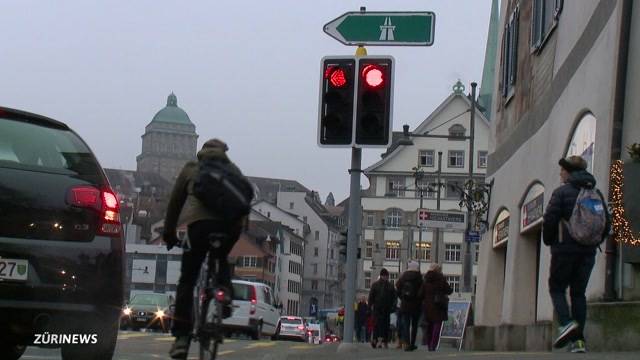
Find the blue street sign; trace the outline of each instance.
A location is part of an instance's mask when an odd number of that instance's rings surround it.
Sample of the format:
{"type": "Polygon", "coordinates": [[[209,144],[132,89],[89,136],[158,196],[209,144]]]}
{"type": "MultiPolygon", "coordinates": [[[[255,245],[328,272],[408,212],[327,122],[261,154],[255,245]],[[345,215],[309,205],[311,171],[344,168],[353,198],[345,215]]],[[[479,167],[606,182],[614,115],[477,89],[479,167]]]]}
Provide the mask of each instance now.
{"type": "Polygon", "coordinates": [[[466,235],[466,240],[467,242],[476,243],[480,241],[480,236],[481,238],[480,232],[476,231],[469,231],[466,235]]]}

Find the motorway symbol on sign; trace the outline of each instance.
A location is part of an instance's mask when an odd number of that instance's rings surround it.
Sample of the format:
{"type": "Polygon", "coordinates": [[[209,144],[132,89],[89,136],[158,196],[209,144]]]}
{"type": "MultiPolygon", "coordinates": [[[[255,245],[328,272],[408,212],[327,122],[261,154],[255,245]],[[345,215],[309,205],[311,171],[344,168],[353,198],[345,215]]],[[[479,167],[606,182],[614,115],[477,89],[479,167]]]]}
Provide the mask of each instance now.
{"type": "Polygon", "coordinates": [[[393,46],[432,46],[434,41],[435,17],[434,12],[348,12],[324,25],[325,33],[346,45],[393,46]]]}

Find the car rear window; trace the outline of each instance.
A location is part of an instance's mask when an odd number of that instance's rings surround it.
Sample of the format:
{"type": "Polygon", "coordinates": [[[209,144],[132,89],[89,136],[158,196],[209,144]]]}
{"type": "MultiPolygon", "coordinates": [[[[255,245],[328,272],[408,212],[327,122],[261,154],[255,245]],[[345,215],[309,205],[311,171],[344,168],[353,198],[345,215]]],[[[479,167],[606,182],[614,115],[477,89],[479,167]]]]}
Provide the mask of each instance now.
{"type": "Polygon", "coordinates": [[[237,283],[233,283],[233,300],[250,301],[251,299],[251,285],[237,283]]]}
{"type": "Polygon", "coordinates": [[[89,149],[76,134],[69,130],[44,126],[0,117],[0,167],[10,167],[36,171],[49,171],[66,173],[80,177],[93,183],[99,182],[96,178],[100,173],[99,166],[89,149]]]}
{"type": "Polygon", "coordinates": [[[302,320],[301,319],[297,319],[281,318],[281,323],[284,324],[292,324],[297,325],[302,324],[302,320]]]}

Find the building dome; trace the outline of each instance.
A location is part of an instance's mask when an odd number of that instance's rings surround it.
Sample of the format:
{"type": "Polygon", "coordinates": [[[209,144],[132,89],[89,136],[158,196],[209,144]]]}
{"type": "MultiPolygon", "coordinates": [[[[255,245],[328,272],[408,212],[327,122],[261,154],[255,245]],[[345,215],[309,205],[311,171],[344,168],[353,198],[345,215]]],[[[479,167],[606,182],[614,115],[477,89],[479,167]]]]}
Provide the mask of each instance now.
{"type": "Polygon", "coordinates": [[[177,106],[177,98],[175,94],[171,93],[168,97],[167,101],[167,105],[162,109],[153,117],[152,122],[162,122],[180,124],[184,124],[188,125],[192,124],[188,115],[184,110],[177,106]]]}

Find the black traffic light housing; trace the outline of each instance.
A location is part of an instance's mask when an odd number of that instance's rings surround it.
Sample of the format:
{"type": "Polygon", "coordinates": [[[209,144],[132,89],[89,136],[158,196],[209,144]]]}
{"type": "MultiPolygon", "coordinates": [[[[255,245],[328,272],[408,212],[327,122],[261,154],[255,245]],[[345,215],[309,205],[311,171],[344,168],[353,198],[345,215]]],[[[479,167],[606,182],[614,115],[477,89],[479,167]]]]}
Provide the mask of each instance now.
{"type": "Polygon", "coordinates": [[[388,56],[369,56],[358,58],[357,74],[358,78],[356,96],[355,133],[355,145],[383,146],[388,147],[391,141],[393,92],[393,58],[388,56]]]}
{"type": "Polygon", "coordinates": [[[319,146],[351,146],[353,139],[353,128],[354,98],[356,79],[355,73],[356,67],[356,59],[352,56],[347,56],[343,57],[326,57],[322,59],[321,88],[320,87],[318,142],[319,146]]]}
{"type": "Polygon", "coordinates": [[[345,259],[347,255],[348,237],[348,231],[344,231],[339,234],[341,234],[341,238],[339,242],[339,253],[340,255],[345,257],[345,259]]]}

